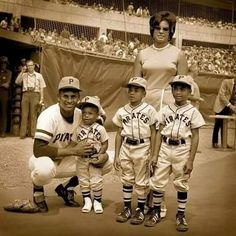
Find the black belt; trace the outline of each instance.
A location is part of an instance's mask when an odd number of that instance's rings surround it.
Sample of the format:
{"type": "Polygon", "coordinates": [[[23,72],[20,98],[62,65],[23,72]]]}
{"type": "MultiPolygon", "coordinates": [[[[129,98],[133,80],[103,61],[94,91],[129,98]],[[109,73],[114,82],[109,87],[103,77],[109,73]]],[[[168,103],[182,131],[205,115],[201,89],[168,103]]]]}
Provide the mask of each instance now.
{"type": "Polygon", "coordinates": [[[172,139],[165,136],[162,136],[163,141],[169,145],[177,146],[182,144],[186,144],[186,143],[185,139],[172,139]]]}
{"type": "Polygon", "coordinates": [[[144,143],[144,139],[132,139],[128,137],[125,138],[125,143],[132,145],[135,145],[133,146],[138,145],[144,143]]]}
{"type": "Polygon", "coordinates": [[[27,91],[34,91],[36,89],[33,87],[27,87],[27,91]]]}

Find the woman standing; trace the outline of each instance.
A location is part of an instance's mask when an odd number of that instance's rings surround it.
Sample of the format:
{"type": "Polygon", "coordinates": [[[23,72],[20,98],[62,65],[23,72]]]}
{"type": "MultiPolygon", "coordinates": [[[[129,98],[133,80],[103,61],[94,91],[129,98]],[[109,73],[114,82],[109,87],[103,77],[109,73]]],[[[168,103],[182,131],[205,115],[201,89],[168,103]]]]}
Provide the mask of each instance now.
{"type": "Polygon", "coordinates": [[[173,98],[171,92],[171,88],[169,84],[173,79],[175,75],[181,74],[186,75],[188,71],[188,67],[186,58],[183,52],[177,47],[172,45],[171,41],[175,32],[176,18],[174,14],[168,11],[161,11],[152,16],[149,21],[151,38],[153,38],[153,45],[140,51],[136,59],[134,66],[134,76],[139,76],[144,78],[148,81],[147,88],[147,93],[145,101],[155,107],[157,111],[165,104],[168,104],[173,98]]]}

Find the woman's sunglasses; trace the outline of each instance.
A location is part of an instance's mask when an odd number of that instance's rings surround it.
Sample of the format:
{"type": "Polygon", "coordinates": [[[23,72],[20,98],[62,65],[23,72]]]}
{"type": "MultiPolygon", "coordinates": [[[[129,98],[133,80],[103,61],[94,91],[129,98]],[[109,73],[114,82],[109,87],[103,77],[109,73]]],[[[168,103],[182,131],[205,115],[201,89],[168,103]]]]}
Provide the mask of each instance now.
{"type": "Polygon", "coordinates": [[[159,31],[162,29],[162,30],[166,32],[170,30],[169,29],[168,27],[164,27],[156,26],[155,29],[159,31]]]}

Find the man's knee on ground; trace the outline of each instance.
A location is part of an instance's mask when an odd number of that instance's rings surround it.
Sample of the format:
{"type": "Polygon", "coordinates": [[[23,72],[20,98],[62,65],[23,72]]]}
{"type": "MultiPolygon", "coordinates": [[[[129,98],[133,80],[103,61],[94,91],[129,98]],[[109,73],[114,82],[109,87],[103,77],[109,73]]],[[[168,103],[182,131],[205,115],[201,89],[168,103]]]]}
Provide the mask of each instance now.
{"type": "Polygon", "coordinates": [[[29,161],[29,168],[31,171],[31,177],[34,184],[38,186],[42,186],[47,184],[55,177],[56,173],[56,168],[54,163],[51,158],[44,156],[46,157],[42,157],[36,158],[33,156],[32,156],[29,161]]]}

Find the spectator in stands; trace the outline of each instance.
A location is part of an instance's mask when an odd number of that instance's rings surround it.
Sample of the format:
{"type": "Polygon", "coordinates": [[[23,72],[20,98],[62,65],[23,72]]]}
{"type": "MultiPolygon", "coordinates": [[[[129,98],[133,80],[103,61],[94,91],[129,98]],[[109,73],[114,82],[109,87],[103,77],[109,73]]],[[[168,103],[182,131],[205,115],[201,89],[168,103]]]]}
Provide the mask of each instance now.
{"type": "MultiPolygon", "coordinates": [[[[233,113],[236,114],[236,77],[233,78],[235,79],[224,79],[222,83],[219,91],[215,101],[214,108],[213,108],[216,115],[229,115],[233,113]]],[[[215,119],[215,121],[212,138],[212,146],[213,148],[217,148],[219,147],[218,142],[218,134],[220,129],[221,131],[221,141],[222,143],[223,133],[223,119],[215,119]]]]}
{"type": "Polygon", "coordinates": [[[131,1],[127,8],[127,12],[130,16],[133,15],[134,9],[133,1],[132,3],[131,1]]]}
{"type": "Polygon", "coordinates": [[[23,139],[25,138],[27,134],[27,130],[29,129],[28,124],[30,123],[30,135],[33,139],[35,133],[36,123],[38,110],[38,106],[42,104],[43,104],[44,98],[44,94],[43,90],[46,86],[45,82],[41,74],[35,71],[35,64],[33,60],[28,60],[26,63],[26,67],[23,67],[22,70],[17,77],[15,83],[19,85],[22,85],[22,92],[23,92],[21,104],[21,121],[20,134],[20,138],[23,139]],[[30,117],[30,121],[29,120],[30,117]]]}
{"type": "Polygon", "coordinates": [[[136,12],[136,16],[141,17],[143,15],[143,11],[142,6],[139,6],[139,7],[136,12]]]}
{"type": "Polygon", "coordinates": [[[0,28],[5,29],[9,28],[8,27],[8,17],[5,17],[0,23],[0,28]]]}
{"type": "Polygon", "coordinates": [[[1,56],[0,59],[0,137],[4,138],[5,136],[6,131],[7,127],[7,121],[8,105],[9,93],[11,80],[12,76],[12,72],[11,71],[7,69],[8,63],[9,65],[8,58],[5,56],[1,56]]]}
{"type": "Polygon", "coordinates": [[[110,30],[107,36],[108,40],[108,41],[112,42],[113,40],[113,32],[114,31],[110,30]]]}
{"type": "Polygon", "coordinates": [[[143,9],[143,17],[149,17],[150,16],[150,12],[147,6],[143,9]]]}
{"type": "Polygon", "coordinates": [[[10,24],[11,30],[15,32],[19,32],[21,26],[20,23],[20,18],[16,16],[14,16],[11,20],[10,24]]]}
{"type": "Polygon", "coordinates": [[[98,39],[100,41],[105,44],[107,43],[108,37],[107,37],[105,32],[104,31],[98,39]]]}
{"type": "Polygon", "coordinates": [[[67,45],[69,42],[70,34],[69,27],[66,25],[63,29],[60,34],[60,36],[62,40],[62,44],[63,44],[67,45]]]}

